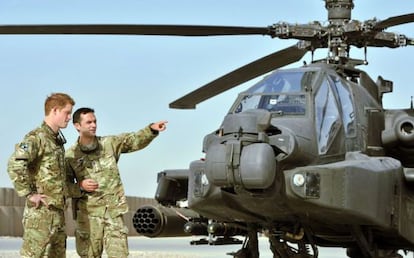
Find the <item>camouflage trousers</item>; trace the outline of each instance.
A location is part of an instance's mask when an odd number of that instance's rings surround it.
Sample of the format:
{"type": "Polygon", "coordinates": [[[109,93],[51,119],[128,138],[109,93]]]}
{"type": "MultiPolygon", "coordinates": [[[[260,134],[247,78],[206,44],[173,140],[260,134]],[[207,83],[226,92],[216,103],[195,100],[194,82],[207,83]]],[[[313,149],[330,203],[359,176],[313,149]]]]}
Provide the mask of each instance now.
{"type": "Polygon", "coordinates": [[[24,233],[23,236],[23,244],[20,253],[23,258],[43,258],[47,257],[54,258],[66,258],[66,237],[64,211],[59,209],[52,208],[46,208],[44,205],[38,208],[26,206],[24,211],[23,220],[24,233]]]}
{"type": "Polygon", "coordinates": [[[129,253],[128,250],[128,244],[127,240],[128,230],[124,223],[123,216],[121,215],[112,219],[107,210],[103,217],[91,216],[84,212],[78,210],[77,215],[77,226],[75,234],[76,242],[76,247],[78,255],[83,258],[101,258],[104,248],[108,257],[109,258],[120,258],[127,257],[129,253]]]}

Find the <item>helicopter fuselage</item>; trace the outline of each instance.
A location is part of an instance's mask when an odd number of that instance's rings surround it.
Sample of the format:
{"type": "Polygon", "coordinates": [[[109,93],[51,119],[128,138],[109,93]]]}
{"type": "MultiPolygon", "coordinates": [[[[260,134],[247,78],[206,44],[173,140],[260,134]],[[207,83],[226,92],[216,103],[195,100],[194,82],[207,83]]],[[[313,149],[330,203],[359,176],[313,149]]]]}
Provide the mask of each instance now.
{"type": "MultiPolygon", "coordinates": [[[[414,249],[414,227],[413,222],[414,193],[410,188],[410,173],[413,162],[403,162],[397,158],[404,152],[408,161],[414,145],[409,136],[412,132],[409,128],[414,124],[411,110],[390,111],[382,108],[381,98],[385,88],[375,83],[361,70],[337,67],[317,63],[297,69],[276,70],[245,92],[240,93],[218,130],[206,136],[203,145],[206,158],[192,162],[187,170],[167,170],[159,173],[159,184],[156,197],[161,204],[175,206],[176,202],[184,200],[188,201],[188,209],[197,214],[195,221],[188,227],[186,234],[209,233],[216,236],[241,235],[253,226],[259,231],[275,235],[289,241],[302,241],[322,246],[348,247],[375,244],[382,249],[414,249]],[[221,222],[222,227],[211,226],[221,222]],[[405,141],[399,141],[400,133],[405,141]],[[199,218],[209,218],[207,222],[199,218]],[[194,230],[205,227],[202,231],[194,230]]],[[[168,223],[152,226],[152,230],[142,233],[152,237],[181,234],[168,228],[168,223]]],[[[144,213],[164,213],[154,207],[151,211],[145,209],[144,213]]]]}

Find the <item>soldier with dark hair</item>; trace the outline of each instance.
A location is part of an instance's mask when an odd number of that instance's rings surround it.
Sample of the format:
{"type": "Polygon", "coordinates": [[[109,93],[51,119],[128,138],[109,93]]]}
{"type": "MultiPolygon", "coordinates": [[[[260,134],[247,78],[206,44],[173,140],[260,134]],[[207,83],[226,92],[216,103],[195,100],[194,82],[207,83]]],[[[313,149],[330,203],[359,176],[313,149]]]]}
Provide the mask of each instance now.
{"type": "Polygon", "coordinates": [[[66,237],[64,211],[66,207],[66,198],[74,185],[67,184],[68,180],[65,168],[64,151],[63,144],[66,142],[60,129],[66,128],[71,118],[72,109],[75,103],[69,95],[62,93],[54,93],[47,97],[45,104],[45,118],[41,126],[28,133],[20,143],[16,145],[15,150],[8,162],[8,172],[18,196],[26,196],[26,203],[23,216],[23,225],[24,229],[23,244],[20,253],[22,257],[46,257],[57,258],[66,257],[66,237]]]}
{"type": "Polygon", "coordinates": [[[75,180],[79,185],[83,194],[77,198],[73,199],[74,215],[76,219],[76,248],[80,257],[101,257],[104,249],[109,257],[126,258],[129,253],[127,240],[128,230],[123,220],[123,216],[128,210],[127,202],[117,163],[122,153],[134,152],[147,146],[160,132],[166,129],[166,120],[151,124],[139,131],[104,137],[96,136],[97,123],[93,108],[80,108],[74,112],[73,117],[74,126],[79,133],[78,141],[66,152],[66,160],[69,172],[75,176],[75,180]]]}

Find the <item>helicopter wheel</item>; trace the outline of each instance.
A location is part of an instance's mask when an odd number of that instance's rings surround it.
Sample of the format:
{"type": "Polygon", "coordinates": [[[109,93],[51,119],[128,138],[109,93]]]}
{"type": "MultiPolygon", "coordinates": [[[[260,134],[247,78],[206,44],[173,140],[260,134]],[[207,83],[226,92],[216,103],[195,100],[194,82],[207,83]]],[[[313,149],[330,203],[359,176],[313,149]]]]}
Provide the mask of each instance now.
{"type": "Polygon", "coordinates": [[[353,258],[362,258],[367,257],[363,255],[361,251],[358,247],[354,247],[352,248],[347,248],[347,249],[346,253],[348,257],[353,258]]]}
{"type": "Polygon", "coordinates": [[[397,250],[381,250],[377,253],[379,253],[378,257],[383,258],[402,258],[402,255],[398,254],[397,250]]]}

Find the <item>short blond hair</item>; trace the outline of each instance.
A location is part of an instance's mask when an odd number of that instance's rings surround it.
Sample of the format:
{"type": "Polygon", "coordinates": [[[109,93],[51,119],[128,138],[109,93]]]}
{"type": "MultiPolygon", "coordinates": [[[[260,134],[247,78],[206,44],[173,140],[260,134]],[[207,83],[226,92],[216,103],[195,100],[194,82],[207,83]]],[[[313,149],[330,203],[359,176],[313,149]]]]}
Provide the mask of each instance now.
{"type": "Polygon", "coordinates": [[[45,115],[48,115],[52,109],[52,108],[57,107],[60,109],[63,109],[67,104],[71,104],[73,106],[75,105],[75,101],[67,94],[63,93],[53,93],[46,98],[44,107],[45,115]]]}

